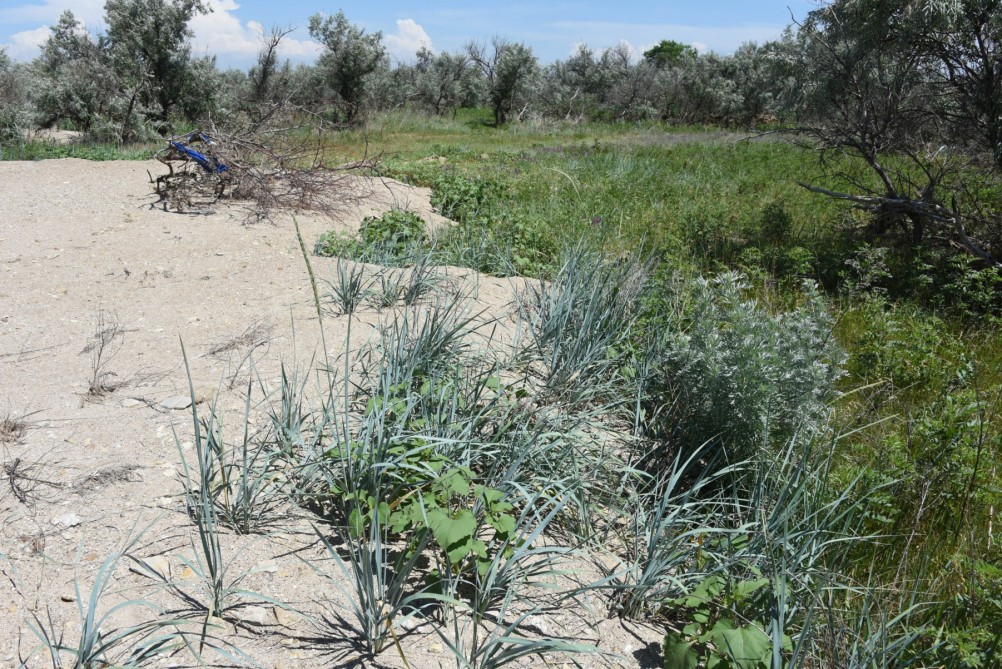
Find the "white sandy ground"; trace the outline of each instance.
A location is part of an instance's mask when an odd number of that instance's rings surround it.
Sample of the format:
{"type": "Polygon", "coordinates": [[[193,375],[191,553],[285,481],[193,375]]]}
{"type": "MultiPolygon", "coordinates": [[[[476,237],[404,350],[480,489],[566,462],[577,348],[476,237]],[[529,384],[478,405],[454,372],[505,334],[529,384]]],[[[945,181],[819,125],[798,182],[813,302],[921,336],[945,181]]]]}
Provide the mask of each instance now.
{"type": "MultiPolygon", "coordinates": [[[[164,169],[156,162],[93,162],[65,159],[39,162],[0,162],[0,418],[27,414],[31,426],[20,441],[0,445],[4,466],[16,463],[42,481],[26,504],[18,500],[5,480],[0,481],[0,667],[47,666],[26,623],[33,614],[65,627],[66,641],[76,641],[75,580],[85,596],[102,561],[145,527],[134,553],[142,557],[162,556],[183,588],[197,595],[195,581],[186,575],[181,557],[191,554],[192,528],[181,505],[180,460],[174,435],[190,450],[191,411],[163,409],[158,403],[188,392],[180,345],[183,341],[199,399],[213,397],[226,415],[225,433],[237,439],[251,356],[260,380],[274,390],[281,361],[306,372],[319,351],[319,320],[290,216],[278,216],[274,222],[245,225],[240,211],[220,205],[212,214],[186,215],[162,211],[152,193],[147,173],[164,169]],[[86,397],[94,363],[92,345],[99,317],[122,332],[108,345],[102,369],[119,388],[101,399],[86,397]],[[210,352],[256,328],[255,334],[214,355],[210,352]]],[[[224,551],[235,558],[234,573],[259,568],[241,585],[306,613],[277,618],[269,605],[264,626],[230,627],[223,634],[263,667],[374,666],[337,637],[350,637],[350,630],[317,629],[309,620],[343,599],[336,586],[318,576],[303,560],[322,556],[307,518],[266,537],[225,536],[224,551]]],[[[577,633],[610,654],[581,657],[584,666],[656,666],[661,631],[606,619],[604,602],[593,596],[594,611],[576,610],[532,622],[548,633],[577,633]]],[[[498,319],[502,331],[510,327],[513,297],[523,284],[446,267],[455,289],[468,295],[469,311],[498,319]]],[[[366,216],[397,207],[413,209],[435,226],[448,223],[430,211],[429,191],[382,180],[359,182],[372,192],[366,202],[344,213],[336,225],[351,230],[366,216]]],[[[168,609],[183,607],[182,601],[120,564],[102,610],[125,598],[147,598],[168,609]]],[[[456,665],[429,629],[401,630],[403,650],[414,669],[456,665]]],[[[329,316],[323,321],[326,339],[334,356],[344,351],[347,317],[329,316]]],[[[366,306],[353,324],[353,348],[372,333],[385,314],[366,306]]],[[[308,247],[333,224],[320,218],[299,218],[308,247]]],[[[333,277],[335,260],[312,258],[319,279],[333,277]]],[[[392,647],[377,658],[377,666],[404,666],[392,647]]],[[[546,666],[534,658],[519,666],[546,666]]],[[[133,612],[115,617],[124,624],[133,612]]],[[[177,657],[158,663],[171,667],[177,657]]]]}

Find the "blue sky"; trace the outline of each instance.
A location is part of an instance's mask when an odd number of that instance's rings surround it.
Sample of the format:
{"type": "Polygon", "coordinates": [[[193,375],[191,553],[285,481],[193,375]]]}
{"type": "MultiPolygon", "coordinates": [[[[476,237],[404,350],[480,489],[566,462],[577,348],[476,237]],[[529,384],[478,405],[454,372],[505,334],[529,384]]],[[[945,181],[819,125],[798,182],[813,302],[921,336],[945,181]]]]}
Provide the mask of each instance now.
{"type": "MultiPolygon", "coordinates": [[[[216,55],[221,66],[245,67],[253,62],[261,33],[273,26],[298,26],[285,42],[284,56],[297,61],[312,61],[319,49],[305,30],[310,15],[320,12],[332,14],[342,8],[350,20],[369,31],[381,31],[392,57],[406,62],[423,43],[434,51],[458,51],[469,39],[486,40],[496,34],[531,45],[543,63],[566,58],[581,42],[598,49],[626,42],[639,53],[665,38],[692,44],[700,49],[728,53],[745,41],[763,41],[778,36],[794,15],[799,20],[818,4],[812,0],[713,0],[700,3],[678,0],[666,0],[654,3],[636,0],[568,2],[485,2],[478,0],[453,0],[325,3],[319,0],[207,0],[214,12],[193,20],[196,53],[216,55]]],[[[92,30],[101,30],[104,0],[0,0],[0,43],[14,59],[29,59],[38,54],[38,45],[49,35],[48,27],[68,8],[92,30]]]]}

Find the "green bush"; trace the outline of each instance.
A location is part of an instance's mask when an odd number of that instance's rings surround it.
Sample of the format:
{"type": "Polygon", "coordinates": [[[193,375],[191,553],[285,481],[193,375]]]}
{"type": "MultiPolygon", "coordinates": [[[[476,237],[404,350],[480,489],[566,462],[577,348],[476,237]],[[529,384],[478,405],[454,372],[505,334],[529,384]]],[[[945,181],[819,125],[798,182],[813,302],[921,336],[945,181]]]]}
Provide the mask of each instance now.
{"type": "Polygon", "coordinates": [[[393,210],[379,217],[368,217],[364,219],[357,235],[353,235],[332,231],[322,234],[314,248],[315,254],[327,257],[339,257],[364,262],[372,262],[385,265],[393,265],[406,264],[416,256],[427,250],[429,241],[424,222],[416,213],[406,211],[393,210]]]}
{"type": "Polygon", "coordinates": [[[905,305],[891,307],[881,300],[875,300],[847,314],[843,326],[846,335],[846,344],[852,352],[848,367],[854,378],[863,382],[889,382],[894,390],[906,390],[920,394],[943,386],[955,366],[950,362],[960,356],[959,343],[949,335],[946,325],[941,319],[920,309],[905,305]]]}
{"type": "Polygon", "coordinates": [[[742,297],[746,286],[741,275],[729,273],[711,280],[699,279],[690,286],[668,288],[676,291],[647,323],[648,335],[647,353],[651,367],[646,402],[651,426],[659,435],[669,437],[689,452],[710,441],[720,445],[732,461],[750,457],[772,444],[785,442],[798,430],[819,430],[830,416],[830,403],[836,396],[836,383],[843,374],[844,353],[831,335],[833,321],[812,284],[805,284],[805,302],[787,313],[772,314],[760,304],[742,297]]]}
{"type": "Polygon", "coordinates": [[[490,196],[500,190],[500,185],[496,182],[480,178],[473,178],[454,172],[448,172],[439,176],[433,183],[431,203],[440,214],[448,218],[462,222],[471,221],[481,213],[490,196]]]}

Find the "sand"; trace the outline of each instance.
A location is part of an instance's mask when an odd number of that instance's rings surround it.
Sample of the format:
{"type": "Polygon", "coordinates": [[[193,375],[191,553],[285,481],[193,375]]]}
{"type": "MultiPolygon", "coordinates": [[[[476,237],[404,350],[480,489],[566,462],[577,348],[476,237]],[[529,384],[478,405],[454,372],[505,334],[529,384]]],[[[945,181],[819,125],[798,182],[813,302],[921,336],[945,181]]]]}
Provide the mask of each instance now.
{"type": "MultiPolygon", "coordinates": [[[[192,527],[183,506],[179,454],[192,446],[191,410],[180,408],[190,396],[182,349],[183,344],[201,412],[214,402],[236,435],[248,380],[255,380],[255,399],[278,387],[280,364],[309,372],[320,350],[320,324],[291,216],[278,214],[271,223],[247,224],[241,208],[220,204],[208,213],[186,214],[164,211],[150,187],[148,174],[164,170],[158,162],[92,162],[64,159],[38,162],[0,162],[0,417],[24,418],[26,430],[0,445],[6,472],[16,472],[15,484],[0,482],[0,570],[0,667],[47,664],[27,623],[48,615],[75,642],[76,582],[86,594],[104,560],[142,531],[131,553],[169,567],[173,579],[193,594],[199,592],[182,559],[191,555],[192,527]]],[[[263,620],[225,628],[220,633],[263,667],[373,666],[350,646],[350,628],[340,636],[322,623],[324,612],[346,602],[337,582],[321,578],[306,561],[323,556],[307,514],[266,537],[224,536],[224,549],[234,558],[234,573],[255,569],[242,585],[298,611],[288,615],[265,603],[251,612],[263,620]]],[[[539,625],[553,632],[579,632],[609,654],[583,657],[584,666],[656,666],[659,631],[606,620],[600,601],[591,613],[572,612],[539,625]]],[[[298,217],[308,247],[325,229],[356,229],[363,217],[398,207],[416,211],[434,226],[450,224],[431,210],[428,190],[376,179],[359,183],[370,195],[333,221],[311,216],[298,217]]],[[[505,323],[522,283],[446,267],[442,271],[467,297],[470,310],[505,323]]],[[[117,568],[102,610],[125,598],[147,598],[168,610],[184,608],[177,596],[123,562],[117,568]]],[[[421,626],[400,630],[405,653],[412,668],[456,666],[438,638],[421,626]]],[[[332,357],[345,351],[348,317],[328,314],[322,324],[332,357]]],[[[363,344],[386,314],[366,305],[354,318],[352,349],[363,344]]],[[[332,278],[336,260],[312,258],[319,279],[332,278]]],[[[378,656],[378,666],[404,666],[392,648],[378,656]]],[[[544,666],[535,658],[515,666],[544,666]]],[[[164,658],[166,667],[180,658],[164,658]]]]}

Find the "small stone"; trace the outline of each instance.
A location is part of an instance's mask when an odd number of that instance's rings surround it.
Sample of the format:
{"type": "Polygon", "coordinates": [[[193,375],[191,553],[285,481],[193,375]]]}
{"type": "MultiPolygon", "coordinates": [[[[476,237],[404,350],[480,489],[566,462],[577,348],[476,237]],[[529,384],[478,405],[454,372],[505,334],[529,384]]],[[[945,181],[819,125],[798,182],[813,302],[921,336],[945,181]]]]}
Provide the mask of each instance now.
{"type": "Polygon", "coordinates": [[[134,408],[142,405],[143,403],[133,398],[126,398],[121,401],[121,406],[125,408],[134,408]]]}
{"type": "Polygon", "coordinates": [[[132,570],[142,575],[149,576],[154,575],[165,581],[170,579],[171,573],[171,569],[169,561],[165,556],[154,556],[140,560],[145,569],[133,566],[132,570]]]}
{"type": "Polygon", "coordinates": [[[232,617],[239,622],[250,625],[259,626],[269,625],[270,619],[268,612],[265,608],[257,606],[248,606],[235,609],[232,612],[232,617]]]}
{"type": "Polygon", "coordinates": [[[72,603],[76,601],[76,598],[74,594],[65,593],[60,595],[60,601],[68,603],[72,603]]]}
{"type": "Polygon", "coordinates": [[[196,387],[194,397],[196,405],[197,404],[211,403],[215,398],[216,394],[216,389],[212,387],[196,387]]]}
{"type": "Polygon", "coordinates": [[[291,628],[295,626],[298,620],[298,616],[283,608],[274,606],[273,611],[276,622],[280,625],[287,628],[291,628]]]}
{"type": "Polygon", "coordinates": [[[97,554],[92,552],[93,553],[89,553],[83,557],[83,560],[89,562],[93,562],[97,560],[98,559],[98,555],[97,554]]]}
{"type": "Polygon", "coordinates": [[[51,520],[53,525],[59,526],[67,528],[79,525],[82,521],[80,517],[73,513],[68,513],[56,517],[51,520]]]}
{"type": "Polygon", "coordinates": [[[444,652],[444,649],[442,645],[437,643],[433,643],[428,645],[427,649],[429,653],[436,654],[440,654],[444,652]]]}
{"type": "Polygon", "coordinates": [[[189,408],[192,403],[191,397],[179,395],[165,399],[159,404],[163,408],[171,410],[181,410],[189,408]]]}
{"type": "Polygon", "coordinates": [[[279,570],[277,566],[274,562],[265,562],[256,566],[252,571],[259,573],[263,573],[276,574],[279,570]]]}

